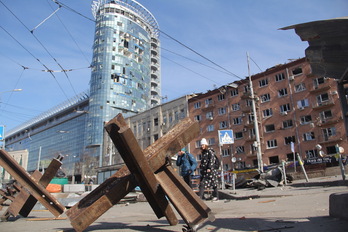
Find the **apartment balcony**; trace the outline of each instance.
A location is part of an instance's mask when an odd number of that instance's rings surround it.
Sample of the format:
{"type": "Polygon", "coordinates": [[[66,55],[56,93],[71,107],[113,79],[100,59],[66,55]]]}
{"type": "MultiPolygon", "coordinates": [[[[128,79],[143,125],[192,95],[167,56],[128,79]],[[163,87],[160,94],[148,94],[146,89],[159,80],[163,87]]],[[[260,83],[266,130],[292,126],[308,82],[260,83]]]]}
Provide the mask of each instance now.
{"type": "Polygon", "coordinates": [[[151,63],[158,63],[158,56],[151,55],[151,63]]]}
{"type": "Polygon", "coordinates": [[[151,41],[151,48],[156,49],[158,46],[157,42],[151,41]]]}
{"type": "Polygon", "coordinates": [[[318,142],[321,144],[331,143],[335,143],[339,142],[343,140],[342,135],[342,133],[340,132],[336,132],[335,134],[331,135],[319,135],[318,138],[318,142]]]}
{"type": "Polygon", "coordinates": [[[312,104],[314,105],[312,106],[314,110],[321,110],[327,108],[328,108],[335,105],[334,101],[332,100],[334,99],[330,99],[325,101],[314,103],[316,104],[312,104]]]}
{"type": "Polygon", "coordinates": [[[202,109],[202,111],[208,111],[213,109],[214,107],[215,109],[215,103],[213,100],[211,103],[207,104],[206,103],[202,109]]]}
{"type": "Polygon", "coordinates": [[[159,71],[158,70],[158,65],[151,65],[151,70],[155,72],[159,71]]]}
{"type": "Polygon", "coordinates": [[[158,52],[157,51],[152,49],[151,51],[151,55],[158,56],[158,52]]]}
{"type": "Polygon", "coordinates": [[[153,79],[157,79],[158,77],[158,72],[156,71],[151,71],[151,78],[153,79]]]}
{"type": "Polygon", "coordinates": [[[323,82],[325,83],[319,84],[313,84],[308,87],[309,92],[311,93],[315,93],[323,91],[327,91],[328,90],[332,87],[330,82],[328,81],[323,82]]]}
{"type": "Polygon", "coordinates": [[[323,127],[335,124],[339,122],[340,122],[341,118],[337,119],[330,118],[328,119],[320,120],[317,124],[318,127],[323,127]]]}

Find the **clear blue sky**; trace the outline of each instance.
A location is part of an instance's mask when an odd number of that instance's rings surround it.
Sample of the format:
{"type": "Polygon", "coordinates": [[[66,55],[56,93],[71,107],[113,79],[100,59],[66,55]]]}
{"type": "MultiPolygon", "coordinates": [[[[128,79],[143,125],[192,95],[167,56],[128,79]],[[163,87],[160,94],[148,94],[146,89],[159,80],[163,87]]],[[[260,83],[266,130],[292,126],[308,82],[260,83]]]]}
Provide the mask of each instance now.
{"type": "MultiPolygon", "coordinates": [[[[289,59],[304,58],[304,49],[308,46],[307,42],[302,42],[293,30],[284,31],[278,29],[290,25],[345,16],[348,11],[348,0],[250,0],[139,0],[156,18],[162,31],[236,75],[227,75],[220,69],[163,34],[160,36],[162,49],[162,96],[168,101],[187,94],[203,92],[242,78],[248,75],[246,53],[252,58],[251,69],[252,75],[278,64],[287,63],[289,59]]],[[[29,31],[33,29],[59,7],[50,0],[28,0],[24,1],[0,0],[0,125],[5,125],[7,131],[58,105],[77,94],[89,88],[90,71],[88,67],[91,62],[94,31],[94,23],[87,18],[93,19],[90,8],[91,0],[63,0],[59,1],[73,9],[62,8],[53,16],[36,28],[32,35],[29,31]],[[45,66],[52,70],[71,70],[66,75],[62,72],[53,72],[54,76],[47,72],[43,72],[45,66]],[[5,92],[17,88],[22,88],[21,92],[5,92]]]]}

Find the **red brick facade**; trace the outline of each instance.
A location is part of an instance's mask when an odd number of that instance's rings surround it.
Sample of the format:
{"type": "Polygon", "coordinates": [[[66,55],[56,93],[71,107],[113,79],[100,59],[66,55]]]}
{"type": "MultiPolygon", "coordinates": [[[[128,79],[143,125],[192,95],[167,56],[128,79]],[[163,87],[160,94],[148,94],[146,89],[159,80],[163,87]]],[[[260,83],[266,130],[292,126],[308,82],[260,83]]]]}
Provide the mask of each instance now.
{"type": "MultiPolygon", "coordinates": [[[[315,145],[320,144],[324,153],[328,155],[334,155],[336,143],[348,151],[347,139],[345,133],[340,102],[337,92],[337,85],[334,79],[312,75],[309,63],[303,58],[286,64],[274,66],[264,72],[251,76],[255,97],[263,164],[267,165],[279,163],[283,160],[292,160],[291,142],[294,142],[295,152],[298,152],[303,159],[319,157],[319,152],[315,145]]],[[[249,85],[249,81],[246,79],[234,82],[239,88],[233,88],[229,86],[224,86],[189,99],[189,117],[198,120],[201,128],[200,136],[189,144],[190,152],[196,156],[200,153],[199,144],[200,138],[206,138],[219,156],[220,154],[218,135],[218,130],[225,129],[232,129],[234,136],[234,144],[222,146],[224,170],[231,170],[232,166],[231,157],[236,157],[235,168],[257,167],[257,153],[255,147],[255,133],[253,120],[249,85]]]]}

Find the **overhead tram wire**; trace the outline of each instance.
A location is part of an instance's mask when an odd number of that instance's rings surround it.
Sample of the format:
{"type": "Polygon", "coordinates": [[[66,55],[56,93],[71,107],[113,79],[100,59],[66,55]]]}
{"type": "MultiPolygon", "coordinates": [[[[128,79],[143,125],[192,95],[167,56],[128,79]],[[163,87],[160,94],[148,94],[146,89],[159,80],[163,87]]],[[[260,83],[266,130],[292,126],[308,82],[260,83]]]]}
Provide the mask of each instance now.
{"type": "MultiPolygon", "coordinates": [[[[25,50],[35,59],[47,70],[51,70],[49,68],[36,57],[26,48],[13,36],[4,28],[0,25],[0,28],[3,30],[13,39],[25,50]]],[[[54,79],[57,83],[59,87],[67,99],[68,99],[68,98],[63,89],[57,80],[55,76],[52,72],[48,72],[53,76],[54,79]]]]}
{"type": "Polygon", "coordinates": [[[73,12],[74,13],[75,13],[81,16],[82,17],[83,17],[93,22],[95,22],[95,20],[90,18],[86,16],[71,8],[63,3],[56,0],[52,0],[53,2],[59,5],[60,5],[65,8],[73,12]]]}
{"type": "Polygon", "coordinates": [[[160,32],[169,38],[173,40],[182,46],[186,48],[194,53],[199,56],[213,64],[218,67],[235,77],[240,78],[238,79],[243,80],[242,78],[226,69],[220,65],[203,55],[199,53],[193,49],[179,41],[163,31],[159,29],[160,32]]]}
{"type": "MultiPolygon", "coordinates": [[[[53,56],[43,44],[35,35],[32,30],[29,29],[14,13],[0,0],[0,3],[16,18],[33,36],[42,47],[47,53],[55,62],[62,70],[65,70],[60,64],[53,56]]],[[[69,100],[68,96],[67,95],[63,89],[59,84],[57,79],[56,79],[55,75],[52,74],[52,72],[50,72],[51,74],[54,78],[58,84],[65,97],[69,100]]],[[[64,72],[65,75],[70,83],[71,86],[71,84],[70,80],[66,72],[64,72]]],[[[76,96],[77,94],[74,88],[73,89],[73,90],[76,96]]],[[[47,70],[50,70],[46,66],[47,70]]],[[[10,36],[13,38],[14,38],[12,35],[10,36]]],[[[8,34],[10,33],[6,31],[8,34]]],[[[20,46],[24,47],[23,45],[20,46]]],[[[17,40],[16,40],[17,42],[19,41],[17,40]]],[[[37,57],[36,59],[38,60],[37,57]]]]}
{"type": "Polygon", "coordinates": [[[204,76],[201,74],[197,72],[182,65],[162,55],[163,58],[168,60],[176,64],[177,65],[178,65],[184,68],[193,73],[195,73],[195,74],[200,76],[210,81],[215,83],[216,84],[221,85],[221,84],[205,76],[204,76]]]}
{"type": "Polygon", "coordinates": [[[172,51],[168,49],[161,47],[159,47],[163,50],[164,50],[173,54],[181,57],[196,63],[204,66],[214,70],[222,73],[228,75],[233,76],[235,76],[223,70],[207,65],[203,63],[190,58],[182,55],[178,53],[172,51]]]}
{"type": "Polygon", "coordinates": [[[263,72],[263,71],[254,60],[250,57],[248,58],[258,67],[261,72],[263,72]]]}
{"type": "MultiPolygon", "coordinates": [[[[235,77],[241,80],[245,80],[244,79],[233,73],[223,67],[205,56],[204,56],[199,53],[181,42],[169,35],[163,31],[159,29],[160,32],[181,45],[186,48],[193,52],[199,56],[213,64],[221,69],[225,71],[224,73],[235,77]]],[[[80,13],[66,5],[56,0],[51,0],[54,2],[59,5],[89,20],[94,22],[96,21],[80,13]]],[[[204,65],[203,63],[202,65],[204,65]]],[[[207,67],[209,67],[208,65],[207,67]]],[[[221,71],[220,69],[219,71],[221,71]]]]}
{"type": "MultiPolygon", "coordinates": [[[[70,32],[61,19],[58,14],[55,14],[55,15],[58,19],[66,31],[69,35],[82,55],[88,63],[89,65],[90,63],[90,62],[87,57],[83,52],[82,50],[70,32]]],[[[60,4],[53,0],[55,3],[59,5],[59,7],[62,7],[62,4],[60,4]]],[[[50,5],[48,1],[50,0],[47,0],[48,3],[52,10],[53,10],[52,6],[50,5]]]]}

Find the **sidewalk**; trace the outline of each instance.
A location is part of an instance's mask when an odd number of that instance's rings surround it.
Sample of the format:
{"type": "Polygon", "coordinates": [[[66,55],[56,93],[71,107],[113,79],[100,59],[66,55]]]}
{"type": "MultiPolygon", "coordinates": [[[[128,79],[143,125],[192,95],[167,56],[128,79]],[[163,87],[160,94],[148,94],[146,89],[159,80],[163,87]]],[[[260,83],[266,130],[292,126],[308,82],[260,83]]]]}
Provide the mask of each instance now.
{"type": "MultiPolygon", "coordinates": [[[[348,192],[347,181],[343,182],[339,176],[318,178],[312,179],[307,183],[303,180],[298,180],[291,184],[283,187],[269,188],[259,191],[255,189],[237,189],[235,194],[230,189],[223,192],[232,198],[215,202],[205,201],[215,214],[216,220],[213,222],[206,222],[198,231],[200,232],[217,231],[221,232],[226,231],[270,231],[299,232],[314,231],[318,232],[331,231],[339,232],[348,231],[348,221],[336,218],[329,217],[329,197],[331,193],[348,192]]],[[[151,231],[158,232],[181,231],[184,224],[179,215],[180,223],[175,226],[169,226],[165,218],[157,219],[147,202],[139,202],[128,204],[119,204],[114,206],[89,227],[86,231],[122,231],[126,232],[135,231],[151,231]]],[[[74,231],[69,222],[65,214],[61,215],[61,220],[52,220],[53,216],[46,210],[35,210],[30,214],[28,218],[18,218],[17,220],[8,222],[0,222],[0,231],[74,231]]],[[[0,214],[2,214],[7,207],[4,207],[0,214]]]]}

